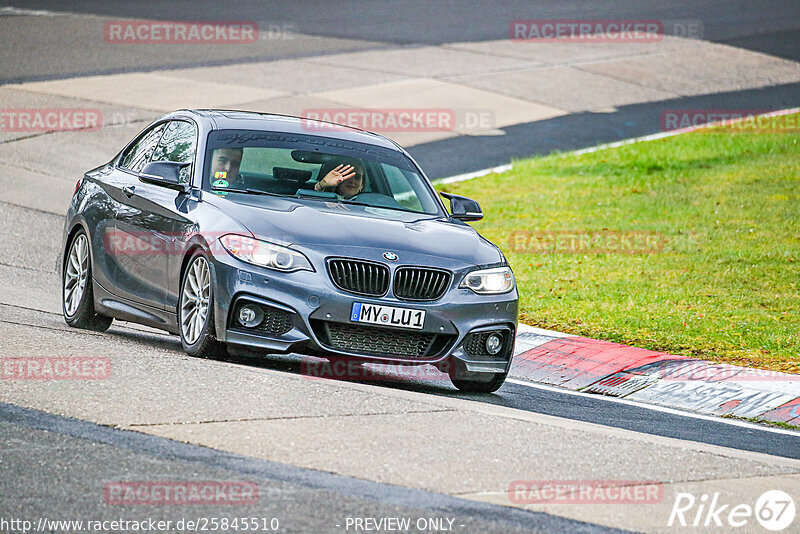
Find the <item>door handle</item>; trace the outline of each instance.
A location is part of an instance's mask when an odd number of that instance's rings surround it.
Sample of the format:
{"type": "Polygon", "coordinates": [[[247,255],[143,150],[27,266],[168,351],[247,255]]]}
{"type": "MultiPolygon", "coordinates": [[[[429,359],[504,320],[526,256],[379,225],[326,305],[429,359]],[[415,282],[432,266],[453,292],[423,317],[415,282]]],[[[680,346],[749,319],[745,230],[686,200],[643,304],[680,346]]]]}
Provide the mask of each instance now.
{"type": "Polygon", "coordinates": [[[125,195],[129,198],[132,197],[135,193],[135,186],[124,186],[122,190],[125,195]]]}

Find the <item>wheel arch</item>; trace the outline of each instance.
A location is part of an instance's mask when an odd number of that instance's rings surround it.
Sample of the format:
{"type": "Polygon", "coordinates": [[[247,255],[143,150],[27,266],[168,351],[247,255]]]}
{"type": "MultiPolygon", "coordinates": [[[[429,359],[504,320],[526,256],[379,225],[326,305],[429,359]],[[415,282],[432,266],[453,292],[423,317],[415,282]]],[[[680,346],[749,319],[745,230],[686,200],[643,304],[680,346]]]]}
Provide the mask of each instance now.
{"type": "MultiPolygon", "coordinates": [[[[198,250],[202,251],[206,256],[210,256],[208,243],[200,235],[191,240],[182,258],[179,272],[178,285],[179,296],[175,311],[177,317],[180,305],[180,292],[185,273],[191,259],[198,250]]],[[[213,266],[212,262],[209,262],[212,275],[214,274],[213,266]]]]}
{"type": "Polygon", "coordinates": [[[67,259],[70,247],[75,237],[80,230],[83,230],[89,241],[88,249],[90,261],[93,265],[94,261],[92,246],[91,235],[85,221],[77,217],[73,222],[68,232],[66,233],[65,244],[62,251],[62,255],[60,263],[60,276],[63,278],[67,259]]]}

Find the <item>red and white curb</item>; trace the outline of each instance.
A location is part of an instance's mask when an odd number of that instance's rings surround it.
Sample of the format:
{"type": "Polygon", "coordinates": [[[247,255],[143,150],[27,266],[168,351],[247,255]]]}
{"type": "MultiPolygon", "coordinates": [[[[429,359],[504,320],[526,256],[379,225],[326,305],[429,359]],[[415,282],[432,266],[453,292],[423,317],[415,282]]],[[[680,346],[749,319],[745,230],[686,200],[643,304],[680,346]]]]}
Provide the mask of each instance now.
{"type": "Polygon", "coordinates": [[[541,329],[520,324],[517,331],[515,352],[510,375],[520,379],[588,393],[595,393],[705,414],[721,416],[727,415],[800,425],[800,375],[789,374],[711,362],[541,329]]]}

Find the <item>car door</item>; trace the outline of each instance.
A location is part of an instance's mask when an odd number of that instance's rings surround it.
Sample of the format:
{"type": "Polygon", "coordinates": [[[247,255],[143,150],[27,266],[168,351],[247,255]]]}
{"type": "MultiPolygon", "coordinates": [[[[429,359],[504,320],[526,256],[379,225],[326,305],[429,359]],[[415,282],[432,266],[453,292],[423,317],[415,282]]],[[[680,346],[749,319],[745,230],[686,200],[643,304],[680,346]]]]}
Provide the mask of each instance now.
{"type": "MultiPolygon", "coordinates": [[[[152,137],[148,137],[142,151],[128,161],[123,158],[120,163],[120,170],[128,176],[129,183],[123,190],[123,197],[116,215],[115,228],[117,241],[124,244],[118,257],[115,284],[117,294],[125,299],[159,309],[167,309],[166,301],[169,284],[169,258],[175,253],[175,221],[179,216],[177,207],[182,201],[184,194],[171,189],[139,180],[138,174],[149,161],[168,161],[193,162],[196,148],[196,127],[191,122],[174,120],[162,126],[160,136],[154,131],[152,137]]],[[[191,174],[191,168],[187,167],[183,172],[187,182],[191,174]]]]}
{"type": "MultiPolygon", "coordinates": [[[[169,252],[165,257],[166,263],[162,265],[166,279],[165,294],[165,309],[172,311],[177,310],[180,268],[186,248],[185,239],[196,232],[198,226],[192,216],[199,203],[199,199],[192,193],[175,195],[173,191],[172,198],[162,205],[162,216],[170,218],[171,226],[169,245],[169,252]]],[[[169,124],[150,161],[169,161],[192,164],[181,170],[180,181],[192,184],[197,153],[197,129],[193,122],[176,120],[169,124]]]]}
{"type": "MultiPolygon", "coordinates": [[[[111,173],[106,177],[107,191],[114,205],[113,227],[105,243],[106,256],[112,283],[112,292],[120,295],[119,282],[120,273],[138,272],[135,264],[139,261],[142,245],[135,234],[122,234],[117,223],[118,214],[131,212],[131,193],[140,184],[137,173],[149,159],[167,124],[163,122],[154,125],[147,129],[125,148],[113,166],[111,173]]],[[[140,290],[146,295],[150,290],[146,284],[140,290]]],[[[131,287],[129,281],[126,286],[131,287]]]]}

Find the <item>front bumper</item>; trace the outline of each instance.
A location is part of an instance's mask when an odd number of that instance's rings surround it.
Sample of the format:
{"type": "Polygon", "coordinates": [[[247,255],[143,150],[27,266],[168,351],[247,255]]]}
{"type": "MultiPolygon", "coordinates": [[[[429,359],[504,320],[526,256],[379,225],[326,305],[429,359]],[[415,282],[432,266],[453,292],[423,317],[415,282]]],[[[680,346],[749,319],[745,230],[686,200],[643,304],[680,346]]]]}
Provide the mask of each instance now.
{"type": "Polygon", "coordinates": [[[224,253],[215,255],[213,265],[215,280],[215,313],[218,339],[227,343],[265,352],[280,353],[292,352],[330,357],[350,357],[365,361],[411,365],[427,363],[442,366],[452,357],[461,360],[470,372],[507,372],[510,365],[517,322],[518,296],[516,289],[506,294],[490,296],[474,294],[471,290],[457,288],[464,274],[456,272],[444,297],[432,302],[410,302],[394,298],[391,289],[386,296],[378,298],[360,296],[343,291],[334,286],[325,269],[325,258],[314,256],[305,251],[317,271],[278,272],[245,263],[224,253]],[[426,312],[423,330],[414,330],[382,327],[350,322],[350,313],[354,302],[421,310],[426,312]],[[271,325],[281,327],[262,330],[243,327],[236,321],[235,312],[242,301],[254,303],[278,317],[271,325]],[[494,356],[468,351],[464,344],[467,335],[488,330],[503,331],[505,340],[501,352],[494,356]],[[413,355],[399,351],[385,350],[386,344],[364,342],[365,333],[379,341],[387,339],[412,339],[408,336],[434,336],[427,353],[413,355]],[[335,343],[330,333],[335,330],[341,343],[341,332],[345,332],[353,342],[344,345],[335,343]]]}

